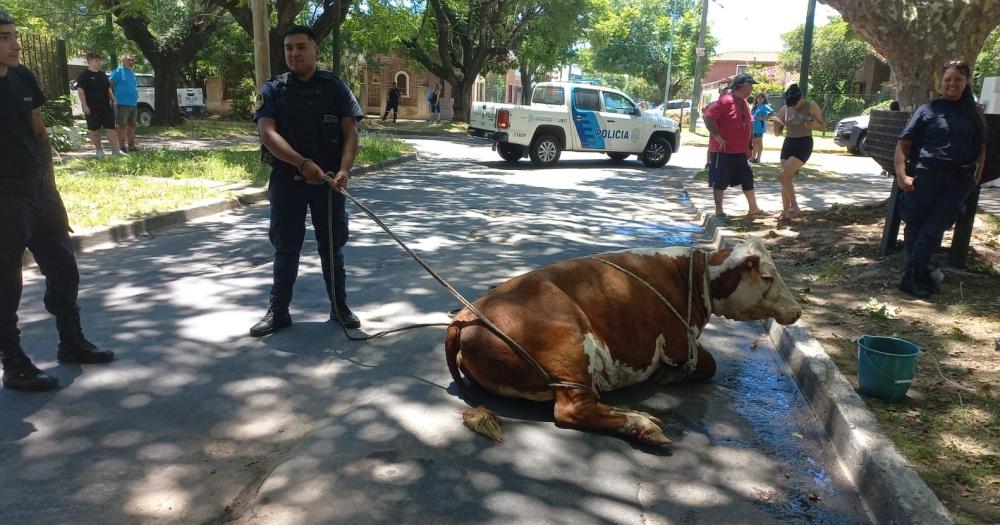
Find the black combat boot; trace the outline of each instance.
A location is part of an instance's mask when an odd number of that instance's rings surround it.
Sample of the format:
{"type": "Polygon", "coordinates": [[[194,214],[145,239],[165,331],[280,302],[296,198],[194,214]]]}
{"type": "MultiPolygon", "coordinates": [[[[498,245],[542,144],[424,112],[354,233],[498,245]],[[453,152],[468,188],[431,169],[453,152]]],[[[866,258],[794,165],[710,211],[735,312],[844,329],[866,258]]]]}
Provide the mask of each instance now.
{"type": "Polygon", "coordinates": [[[937,282],[932,275],[929,266],[925,265],[922,265],[917,268],[916,272],[915,281],[918,286],[933,294],[939,293],[940,290],[937,282]]]}
{"type": "Polygon", "coordinates": [[[101,350],[95,345],[84,337],[79,316],[73,315],[57,318],[57,325],[60,341],[58,347],[57,358],[60,363],[81,364],[95,364],[111,362],[114,358],[114,353],[106,350],[101,350]]]}
{"type": "Polygon", "coordinates": [[[931,296],[931,292],[928,290],[920,286],[917,281],[917,274],[919,270],[916,265],[908,264],[905,271],[902,279],[899,285],[899,289],[911,296],[920,299],[925,299],[931,296]]]}
{"type": "Polygon", "coordinates": [[[288,308],[270,307],[263,318],[250,329],[250,335],[254,337],[260,337],[275,333],[291,325],[292,321],[288,308]]]}
{"type": "Polygon", "coordinates": [[[15,348],[5,348],[3,352],[2,364],[3,368],[3,388],[27,391],[48,391],[58,387],[58,379],[39,370],[23,352],[19,346],[15,348]]]}
{"type": "Polygon", "coordinates": [[[346,328],[355,329],[360,328],[361,324],[360,319],[351,310],[347,304],[338,302],[336,305],[331,305],[330,320],[340,323],[346,328]]]}

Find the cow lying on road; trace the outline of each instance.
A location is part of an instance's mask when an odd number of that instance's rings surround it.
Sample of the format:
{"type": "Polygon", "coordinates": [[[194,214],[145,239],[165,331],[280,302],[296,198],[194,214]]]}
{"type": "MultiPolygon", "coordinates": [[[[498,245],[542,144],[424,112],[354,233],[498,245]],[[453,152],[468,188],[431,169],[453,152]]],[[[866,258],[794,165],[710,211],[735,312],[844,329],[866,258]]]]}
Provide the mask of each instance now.
{"type": "Polygon", "coordinates": [[[662,432],[660,419],[645,413],[608,406],[600,402],[597,393],[643,382],[651,377],[663,384],[707,380],[715,374],[715,360],[696,340],[713,314],[739,321],[773,318],[784,325],[796,322],[802,310],[781,279],[762,240],[754,237],[737,247],[708,252],[686,247],[626,250],[570,260],[546,266],[507,281],[474,302],[474,306],[529,353],[544,372],[540,372],[486,326],[467,307],[457,313],[447,331],[445,345],[448,368],[465,399],[478,407],[464,413],[465,424],[475,431],[502,442],[502,435],[496,414],[482,406],[461,378],[461,373],[495,395],[533,400],[555,400],[554,421],[560,427],[620,433],[646,444],[663,445],[671,442],[662,432]]]}

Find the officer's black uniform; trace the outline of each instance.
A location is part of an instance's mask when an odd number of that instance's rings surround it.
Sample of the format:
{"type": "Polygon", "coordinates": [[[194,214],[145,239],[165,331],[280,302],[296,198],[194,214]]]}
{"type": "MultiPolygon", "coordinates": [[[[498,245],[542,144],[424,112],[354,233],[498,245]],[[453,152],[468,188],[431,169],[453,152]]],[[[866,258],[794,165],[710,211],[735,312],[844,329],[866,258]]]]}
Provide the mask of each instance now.
{"type": "Polygon", "coordinates": [[[930,277],[929,265],[933,251],[941,244],[944,234],[955,222],[965,201],[977,185],[975,178],[981,146],[986,139],[977,127],[975,120],[978,116],[968,112],[962,101],[951,101],[941,97],[922,105],[914,112],[898,138],[911,141],[911,157],[914,161],[914,192],[901,192],[900,201],[902,216],[905,223],[904,242],[907,258],[907,266],[900,289],[916,297],[924,298],[937,291],[937,283],[930,277]]]}
{"type": "MultiPolygon", "coordinates": [[[[343,248],[349,238],[348,217],[344,196],[338,192],[333,194],[334,257],[333,261],[336,297],[332,294],[330,284],[330,252],[328,240],[328,185],[309,185],[297,175],[298,168],[272,157],[272,170],[268,190],[271,212],[269,236],[275,250],[272,288],[270,296],[270,311],[286,312],[291,302],[293,286],[297,276],[301,250],[304,241],[306,209],[310,210],[329,299],[348,313],[343,248]]],[[[341,118],[363,119],[364,114],[348,86],[330,72],[318,70],[308,81],[301,81],[291,72],[271,78],[261,88],[262,101],[254,116],[255,121],[264,118],[275,118],[278,132],[296,152],[318,164],[324,171],[336,173],[340,168],[343,144],[341,137],[341,118]]]]}
{"type": "Polygon", "coordinates": [[[46,279],[45,308],[56,317],[60,335],[59,360],[63,362],[107,362],[114,356],[111,352],[97,351],[95,346],[83,338],[77,304],[79,274],[69,233],[68,216],[42,156],[52,154],[42,150],[33,129],[33,111],[46,101],[32,72],[24,66],[8,67],[7,75],[0,77],[0,155],[4,162],[0,163],[0,355],[4,362],[4,387],[37,390],[57,387],[55,379],[39,372],[21,350],[17,311],[22,291],[21,261],[25,248],[29,249],[46,279]]]}

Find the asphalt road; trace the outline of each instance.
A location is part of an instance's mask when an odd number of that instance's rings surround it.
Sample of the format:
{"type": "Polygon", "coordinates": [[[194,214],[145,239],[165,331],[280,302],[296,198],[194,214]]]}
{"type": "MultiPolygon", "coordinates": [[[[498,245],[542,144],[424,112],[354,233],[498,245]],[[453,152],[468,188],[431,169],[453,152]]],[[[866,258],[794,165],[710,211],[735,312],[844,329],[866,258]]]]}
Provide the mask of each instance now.
{"type": "MultiPolygon", "coordinates": [[[[661,415],[672,449],[645,450],[615,436],[556,429],[550,404],[487,398],[504,421],[507,443],[499,446],[463,428],[458,411],[466,407],[444,365],[442,328],[421,329],[366,343],[349,342],[330,321],[314,242],[308,241],[293,304],[294,327],[267,339],[251,339],[246,331],[264,312],[271,271],[266,205],[204,219],[133,242],[80,255],[83,315],[88,336],[120,357],[110,366],[68,366],[55,363],[55,323],[42,309],[43,279],[29,270],[20,313],[26,351],[63,381],[62,390],[39,395],[0,390],[0,523],[402,523],[413,524],[486,523],[661,524],[688,523],[868,523],[861,499],[842,473],[819,426],[758,325],[716,319],[701,339],[720,364],[717,376],[709,383],[666,388],[643,385],[605,395],[605,401],[661,415]]],[[[618,164],[594,155],[565,154],[557,169],[531,170],[527,162],[507,167],[488,147],[466,141],[414,140],[424,159],[352,181],[352,190],[470,299],[492,285],[546,263],[607,250],[693,243],[699,234],[681,184],[699,165],[692,151],[656,171],[634,161],[618,164]]],[[[347,251],[350,301],[369,331],[420,322],[444,322],[457,303],[358,211],[352,215],[352,237],[347,251]]]]}

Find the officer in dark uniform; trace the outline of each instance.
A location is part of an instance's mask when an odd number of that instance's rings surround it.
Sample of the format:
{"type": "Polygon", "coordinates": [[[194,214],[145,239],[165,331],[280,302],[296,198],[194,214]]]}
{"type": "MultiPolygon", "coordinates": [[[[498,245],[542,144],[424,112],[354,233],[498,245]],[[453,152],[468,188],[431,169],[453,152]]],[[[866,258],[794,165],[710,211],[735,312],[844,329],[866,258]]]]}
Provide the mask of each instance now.
{"type": "Polygon", "coordinates": [[[33,73],[19,63],[20,46],[14,21],[7,13],[0,12],[0,146],[0,236],[0,357],[3,367],[3,387],[21,390],[49,390],[58,387],[58,379],[38,370],[21,348],[17,312],[23,287],[21,261],[25,248],[29,249],[46,279],[45,308],[56,317],[60,341],[56,358],[63,363],[103,363],[113,360],[113,352],[98,350],[82,333],[77,301],[79,274],[69,233],[68,217],[55,185],[50,144],[39,108],[46,101],[33,73]]]}
{"type": "Polygon", "coordinates": [[[271,212],[269,236],[275,251],[270,306],[264,318],[250,329],[250,335],[258,337],[273,333],[291,325],[289,307],[305,234],[305,219],[307,207],[311,214],[328,295],[331,302],[330,318],[349,328],[360,328],[360,321],[347,304],[346,275],[342,250],[348,239],[348,218],[344,196],[338,191],[333,191],[333,210],[328,209],[328,192],[345,188],[358,148],[357,122],[365,115],[347,85],[331,73],[317,69],[319,49],[314,32],[308,27],[292,25],[284,33],[283,41],[285,57],[289,72],[270,79],[262,87],[255,116],[262,142],[273,166],[268,189],[271,212]],[[328,213],[332,213],[334,230],[333,283],[335,290],[331,290],[330,249],[328,238],[328,213]],[[337,174],[328,184],[322,177],[327,171],[337,174]]]}

